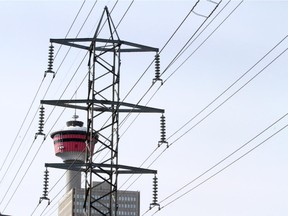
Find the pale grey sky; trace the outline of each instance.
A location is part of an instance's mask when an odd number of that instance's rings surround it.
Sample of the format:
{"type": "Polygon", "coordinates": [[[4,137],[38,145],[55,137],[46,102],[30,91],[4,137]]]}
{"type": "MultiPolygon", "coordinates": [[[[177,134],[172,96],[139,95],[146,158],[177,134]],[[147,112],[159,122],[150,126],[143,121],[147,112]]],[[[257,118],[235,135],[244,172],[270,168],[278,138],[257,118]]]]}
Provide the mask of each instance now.
{"type": "MultiPolygon", "coordinates": [[[[162,145],[142,167],[147,167],[161,154],[150,168],[158,170],[159,186],[159,200],[163,209],[155,214],[161,216],[189,215],[214,216],[232,215],[237,216],[271,216],[288,214],[287,199],[288,190],[287,129],[280,131],[288,122],[287,116],[253,140],[261,132],[287,113],[287,54],[285,50],[288,46],[287,35],[288,1],[223,1],[203,26],[204,27],[223,9],[214,20],[163,75],[164,83],[148,105],[165,109],[168,142],[172,145],[166,149],[162,145]],[[237,149],[246,143],[245,147],[224,162],[195,181],[192,181],[237,149]],[[196,115],[246,72],[247,74],[210,106],[198,115],[196,115]],[[242,156],[258,145],[256,149],[206,182],[208,178],[242,156]],[[255,66],[259,60],[282,40],[283,41],[255,66]],[[187,125],[174,135],[172,134],[189,121],[187,125]],[[187,187],[170,197],[175,192],[189,183],[187,187]],[[188,60],[178,69],[185,59],[188,60]],[[210,38],[209,36],[220,25],[210,38]]],[[[62,1],[0,1],[0,45],[1,69],[0,76],[1,124],[2,138],[0,155],[0,212],[13,215],[31,215],[36,206],[35,215],[57,215],[57,203],[63,193],[58,194],[64,186],[65,179],[57,182],[64,172],[60,170],[50,169],[50,198],[52,202],[49,207],[45,201],[37,207],[39,198],[42,194],[44,163],[62,161],[54,155],[52,140],[48,137],[42,145],[43,138],[39,136],[33,144],[34,135],[38,129],[38,115],[36,111],[42,99],[58,99],[85,55],[84,51],[72,49],[58,72],[45,96],[45,93],[53,77],[48,74],[44,81],[19,134],[17,133],[33,100],[47,67],[49,38],[64,38],[83,1],[62,1]],[[35,154],[36,156],[25,177],[21,180],[35,154]],[[4,160],[13,144],[9,159],[4,160]],[[26,154],[27,158],[21,166],[26,154]]],[[[166,42],[197,1],[140,1],[136,0],[119,26],[118,32],[121,39],[151,46],[162,49],[166,42]]],[[[139,166],[157,146],[160,135],[160,115],[154,114],[141,115],[120,139],[119,154],[119,163],[139,166]]],[[[154,53],[142,54],[122,54],[121,81],[121,98],[123,98],[154,58],[154,53]]],[[[192,13],[161,53],[161,70],[163,71],[206,18],[192,13]]],[[[152,176],[142,176],[128,189],[141,191],[141,214],[147,211],[152,200],[152,176]]],[[[105,5],[111,10],[116,1],[98,1],[78,37],[90,37],[94,32],[97,23],[105,5]]],[[[62,128],[73,114],[74,110],[66,110],[54,126],[62,110],[58,107],[49,117],[52,107],[46,106],[47,122],[44,133],[62,128]]],[[[150,86],[154,75],[154,67],[151,67],[125,101],[135,104],[150,86]]],[[[85,60],[62,98],[67,99],[71,97],[87,72],[85,60]]],[[[75,37],[80,29],[94,2],[87,0],[68,37],[75,37]]],[[[132,1],[118,1],[112,16],[114,23],[118,23],[132,1]]],[[[195,9],[195,13],[208,15],[215,6],[212,2],[202,0],[195,9]]],[[[68,48],[63,46],[54,62],[54,69],[58,68],[68,48]]],[[[160,85],[158,82],[140,104],[146,104],[160,85]]],[[[77,94],[77,98],[86,98],[85,82],[77,94]]],[[[120,134],[124,132],[136,116],[132,115],[121,129],[120,134]]],[[[121,189],[125,190],[136,179],[135,175],[121,189]]],[[[125,182],[128,176],[119,176],[119,187],[125,182]]],[[[153,209],[144,215],[153,215],[157,209],[153,209]]],[[[80,118],[86,120],[85,113],[79,112],[80,118]]],[[[56,52],[60,46],[55,45],[56,52]]]]}

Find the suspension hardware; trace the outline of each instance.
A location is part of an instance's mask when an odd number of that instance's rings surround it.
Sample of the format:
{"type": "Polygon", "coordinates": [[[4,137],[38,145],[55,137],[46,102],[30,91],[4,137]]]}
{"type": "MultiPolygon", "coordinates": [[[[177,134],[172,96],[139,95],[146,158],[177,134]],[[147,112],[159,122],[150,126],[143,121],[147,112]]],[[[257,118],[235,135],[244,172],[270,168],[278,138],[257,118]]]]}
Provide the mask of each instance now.
{"type": "Polygon", "coordinates": [[[42,201],[43,200],[47,200],[48,202],[48,206],[50,203],[50,199],[48,198],[48,194],[49,178],[49,172],[47,168],[46,169],[44,172],[44,176],[43,191],[43,195],[44,196],[40,197],[39,201],[39,205],[42,201]]]}
{"type": "Polygon", "coordinates": [[[160,204],[158,202],[158,179],[156,175],[154,175],[153,180],[153,196],[152,203],[151,203],[149,208],[151,209],[156,206],[158,206],[158,207],[160,211],[160,204]]]}
{"type": "Polygon", "coordinates": [[[168,143],[166,139],[166,122],[165,117],[162,113],[162,116],[160,118],[160,141],[158,143],[158,147],[159,147],[163,144],[165,143],[165,145],[166,143],[168,148],[168,143]]]}
{"type": "Polygon", "coordinates": [[[163,84],[163,82],[161,78],[160,77],[160,56],[158,52],[155,56],[155,61],[154,59],[155,65],[155,76],[153,80],[153,84],[154,83],[157,81],[161,81],[161,84],[163,84]]]}
{"type": "Polygon", "coordinates": [[[46,71],[45,72],[44,77],[46,77],[47,73],[52,73],[53,75],[53,79],[55,76],[55,72],[53,70],[54,52],[54,47],[52,44],[49,46],[48,59],[48,67],[46,71]]]}
{"type": "Polygon", "coordinates": [[[45,108],[44,109],[43,104],[39,109],[39,123],[38,132],[36,134],[36,138],[38,134],[39,135],[43,135],[45,136],[44,132],[43,134],[44,124],[45,108]]]}

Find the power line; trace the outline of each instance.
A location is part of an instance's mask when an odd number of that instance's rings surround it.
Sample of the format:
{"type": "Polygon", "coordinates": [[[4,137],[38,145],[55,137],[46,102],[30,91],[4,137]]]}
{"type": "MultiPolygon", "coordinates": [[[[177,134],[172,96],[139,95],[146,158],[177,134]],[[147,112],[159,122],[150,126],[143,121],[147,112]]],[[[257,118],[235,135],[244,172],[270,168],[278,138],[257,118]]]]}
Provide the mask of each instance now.
{"type": "MultiPolygon", "coordinates": [[[[25,123],[35,101],[41,88],[45,78],[45,76],[44,76],[40,84],[32,101],[28,110],[20,127],[9,150],[7,155],[6,156],[2,165],[1,164],[0,173],[8,158],[10,155],[11,151],[14,146],[16,142],[16,140],[22,129],[24,124],[25,123]]],[[[5,177],[20,148],[27,134],[36,115],[38,111],[38,108],[33,118],[30,123],[28,128],[25,133],[24,137],[23,137],[21,142],[11,160],[0,182],[1,185],[1,183],[5,177]]],[[[66,38],[69,33],[75,22],[86,0],[84,0],[73,21],[66,35],[66,38]]],[[[45,94],[46,96],[48,89],[49,89],[52,82],[52,80],[45,94]]],[[[60,49],[59,49],[55,57],[53,58],[55,59],[60,49]]]]}
{"type": "MultiPolygon", "coordinates": [[[[25,172],[13,193],[7,204],[4,209],[5,212],[5,210],[14,196],[19,187],[27,173],[31,166],[39,151],[42,146],[42,145],[45,140],[47,135],[46,135],[42,143],[39,147],[28,167],[25,172]]],[[[12,181],[0,203],[1,205],[2,203],[15,180],[27,157],[36,139],[36,136],[35,138],[27,153],[26,154],[26,155],[21,163],[21,164],[12,181]]],[[[67,89],[68,85],[69,85],[73,79],[75,75],[78,71],[83,62],[86,57],[87,53],[86,54],[80,64],[70,80],[69,83],[66,87],[59,100],[60,100],[63,95],[67,89]]],[[[60,115],[57,120],[53,125],[49,132],[48,131],[48,135],[52,129],[59,119],[63,113],[65,109],[64,108],[62,112],[60,115]]],[[[46,120],[46,122],[47,122],[54,110],[55,109],[53,109],[48,116],[46,120]]],[[[87,75],[86,73],[86,75],[85,78],[87,75]]],[[[83,81],[82,82],[83,84],[83,81]]]]}
{"type": "Polygon", "coordinates": [[[269,66],[275,61],[288,50],[288,48],[287,48],[283,51],[270,62],[264,67],[255,75],[250,79],[236,91],[225,100],[223,102],[210,112],[203,118],[195,124],[188,130],[175,140],[166,147],[149,166],[149,167],[155,162],[159,159],[159,158],[168,148],[169,147],[174,144],[178,141],[184,136],[198,125],[214,112],[225,103],[232,97],[245,87],[249,83],[261,73],[269,66]]]}
{"type": "MultiPolygon", "coordinates": [[[[178,53],[166,68],[164,71],[160,76],[176,61],[177,57],[178,56],[183,54],[183,50],[186,46],[201,28],[204,24],[207,21],[217,8],[221,2],[221,0],[214,8],[206,18],[204,22],[202,22],[202,23],[192,35],[190,38],[178,53]]],[[[192,8],[186,16],[178,26],[172,35],[165,44],[161,51],[163,51],[163,50],[171,40],[179,29],[183,24],[191,13],[195,8],[197,5],[199,1],[197,1],[193,6],[192,8]]],[[[144,71],[140,77],[133,86],[130,90],[126,95],[123,100],[124,101],[132,91],[142,78],[144,75],[148,70],[153,63],[153,61],[152,61],[145,71],[144,71]]],[[[152,84],[140,99],[138,100],[137,105],[139,104],[152,88],[154,86],[155,82],[152,83],[152,84]]],[[[125,117],[120,124],[121,127],[127,120],[131,113],[128,113],[125,117]]],[[[134,117],[134,119],[132,123],[131,123],[122,135],[122,137],[139,115],[138,113],[135,119],[134,117]]]]}
{"type": "MultiPolygon", "coordinates": [[[[270,62],[257,73],[251,78],[243,85],[226,99],[210,112],[203,118],[194,125],[191,127],[185,132],[171,143],[168,145],[170,146],[176,142],[180,139],[186,134],[203,121],[213,113],[230,99],[240,91],[253,80],[259,75],[274,62],[288,50],[288,48],[287,48],[284,50],[278,55],[270,62]]],[[[285,37],[286,38],[288,35],[285,37]]]]}
{"type": "MultiPolygon", "coordinates": [[[[182,129],[189,123],[193,120],[204,111],[209,107],[218,99],[231,88],[240,80],[250,71],[259,63],[268,55],[279,45],[286,39],[288,35],[285,37],[276,45],[267,53],[255,64],[239,78],[223,92],[218,96],[203,109],[198,113],[197,114],[197,115],[192,118],[186,123],[170,136],[167,138],[169,139],[177,133],[182,129]]],[[[154,97],[155,93],[159,90],[161,86],[160,86],[152,96],[149,101],[154,97]]],[[[231,14],[231,13],[224,19],[226,20],[231,14]]],[[[221,24],[215,29],[218,29],[220,25],[224,24],[223,23],[222,21],[221,24]]],[[[238,3],[237,7],[231,12],[234,12],[235,10],[239,5],[238,3]]],[[[208,37],[208,39],[211,35],[211,33],[208,37]]],[[[164,153],[162,151],[162,153],[160,155],[164,153]]],[[[211,32],[214,33],[215,31],[211,32]]],[[[207,38],[204,40],[206,41],[207,38]]],[[[203,44],[202,42],[201,46],[203,44]]],[[[197,49],[198,50],[199,46],[197,49]]]]}
{"type": "MultiPolygon", "coordinates": [[[[0,171],[0,173],[5,164],[8,160],[8,156],[9,157],[14,146],[16,142],[17,137],[19,136],[20,132],[21,131],[23,127],[25,122],[26,122],[28,115],[29,115],[33,105],[40,90],[42,85],[45,78],[43,78],[38,88],[34,97],[22,122],[20,128],[19,128],[17,133],[11,146],[1,166],[0,171]]],[[[8,167],[5,172],[5,173],[0,182],[0,186],[6,174],[8,169],[10,168],[10,166],[22,143],[22,141],[20,145],[19,145],[17,150],[11,161],[11,162],[8,166],[8,167]]],[[[23,139],[22,140],[23,142],[23,139]]]]}
{"type": "MultiPolygon", "coordinates": [[[[19,173],[19,172],[27,158],[27,157],[31,150],[36,139],[36,136],[32,144],[32,146],[31,144],[24,158],[20,164],[20,165],[17,172],[16,172],[10,185],[6,191],[5,195],[3,196],[1,201],[0,204],[0,206],[7,195],[8,191],[12,188],[11,187],[19,173]]],[[[26,174],[30,168],[31,164],[34,160],[40,149],[39,147],[38,149],[34,156],[32,161],[26,170],[24,175],[22,176],[21,180],[13,194],[10,199],[8,203],[9,203],[18,189],[18,188],[22,182],[26,174]]],[[[82,60],[78,68],[75,72],[71,79],[70,79],[69,83],[66,87],[59,100],[60,100],[63,95],[67,89],[68,86],[71,82],[86,57],[87,53],[86,54],[82,60]]],[[[48,116],[46,120],[46,122],[47,122],[54,110],[55,109],[53,109],[48,116]]],[[[26,134],[28,130],[29,130],[32,123],[35,117],[35,115],[33,119],[30,124],[30,125],[27,131],[26,130],[26,134]]],[[[50,131],[49,130],[49,134],[50,132],[58,120],[57,120],[54,124],[50,131]]],[[[61,114],[58,118],[59,119],[60,117],[63,113],[65,109],[64,109],[61,114]]],[[[44,143],[46,136],[43,141],[44,143]]],[[[40,148],[42,145],[41,143],[40,148]]],[[[6,205],[5,209],[7,207],[6,205]]],[[[87,75],[86,73],[86,75],[85,78],[87,75]]],[[[83,81],[82,82],[83,84],[83,81]]]]}
{"type": "MultiPolygon", "coordinates": [[[[184,45],[181,50],[174,58],[169,64],[161,75],[168,70],[168,69],[178,58],[180,53],[181,56],[187,49],[203,32],[215,19],[226,7],[231,1],[230,1],[225,4],[225,5],[209,23],[187,47],[184,45]]],[[[237,6],[217,27],[198,47],[197,48],[189,57],[190,58],[208,39],[230,16],[240,5],[243,1],[241,1],[237,6]]],[[[124,100],[130,94],[133,89],[138,83],[143,76],[150,67],[151,66],[153,62],[151,62],[151,63],[145,71],[137,81],[136,83],[128,93],[125,97],[124,100]]],[[[175,34],[176,32],[183,23],[183,20],[176,30],[168,40],[164,46],[161,50],[161,52],[175,34]]],[[[141,100],[145,97],[145,95],[149,92],[152,87],[154,83],[153,83],[145,93],[142,97],[141,100]]],[[[162,84],[156,91],[153,95],[149,100],[149,101],[152,99],[162,86],[162,84]]],[[[184,19],[186,20],[187,17],[195,7],[196,6],[198,2],[196,2],[191,11],[187,15],[184,19]]],[[[193,37],[192,37],[187,41],[186,45],[190,42],[193,37]]],[[[180,66],[173,72],[174,74],[180,67],[180,66]]],[[[125,122],[126,118],[120,123],[122,124],[125,122]]],[[[181,66],[189,59],[187,58],[184,63],[181,64],[181,66]]],[[[163,84],[167,81],[169,77],[163,82],[163,84]]],[[[138,114],[133,122],[134,122],[139,115],[140,114],[138,114]]],[[[200,29],[199,27],[197,31],[200,29]]],[[[208,15],[211,16],[212,14],[208,15]]],[[[192,34],[195,35],[196,33],[192,34]]],[[[148,104],[147,102],[146,106],[148,104]]],[[[130,124],[129,128],[131,126],[130,124]]],[[[126,131],[125,129],[125,131],[124,134],[126,131]]]]}
{"type": "MultiPolygon", "coordinates": [[[[26,131],[19,145],[11,159],[9,164],[6,169],[4,175],[2,176],[1,183],[4,180],[7,174],[10,169],[10,168],[16,157],[16,156],[18,153],[28,133],[37,114],[37,112],[36,112],[33,117],[27,129],[26,130],[26,131]]],[[[32,146],[31,145],[28,151],[30,151],[32,146]]],[[[18,175],[18,173],[17,171],[15,175],[18,175]]],[[[22,162],[20,166],[24,165],[23,164],[22,162]]],[[[27,156],[26,154],[25,159],[27,156]]],[[[2,202],[1,200],[0,205],[2,202]]],[[[11,187],[7,188],[10,189],[10,188],[11,187]]],[[[38,111],[39,107],[37,110],[38,111]]],[[[23,163],[25,160],[24,158],[24,160],[23,163]]],[[[15,179],[15,176],[14,177],[15,179]]]]}
{"type": "MultiPolygon", "coordinates": [[[[258,144],[242,155],[227,165],[212,175],[192,188],[174,199],[163,206],[162,205],[162,209],[173,203],[178,200],[192,191],[205,183],[209,180],[211,179],[225,170],[229,167],[236,163],[237,162],[241,159],[243,158],[256,149],[261,146],[266,142],[279,133],[287,127],[288,127],[288,124],[286,124],[286,125],[271,135],[263,141],[258,144]]],[[[160,211],[158,210],[152,215],[156,215],[155,214],[160,211]]],[[[286,114],[282,117],[284,117],[288,114],[286,114]]]]}
{"type": "MultiPolygon", "coordinates": [[[[205,19],[197,29],[191,36],[181,49],[179,51],[176,55],[170,62],[168,65],[161,74],[160,76],[162,76],[175,62],[185,51],[187,49],[185,49],[190,42],[195,36],[198,32],[204,25],[206,22],[211,16],[215,11],[221,3],[223,1],[221,0],[214,8],[209,14],[207,17],[205,15],[205,19]]],[[[227,5],[229,3],[228,1],[227,5]]]]}
{"type": "MultiPolygon", "coordinates": [[[[79,151],[79,154],[76,160],[75,158],[73,162],[71,162],[71,163],[67,169],[56,182],[49,191],[48,193],[50,193],[60,181],[66,174],[71,167],[76,163],[79,158],[80,158],[81,154],[82,153],[86,150],[85,149],[80,153],[79,151]]],[[[45,209],[43,211],[40,216],[44,214],[45,211],[51,203],[53,201],[58,197],[68,184],[74,180],[77,174],[76,174],[72,177],[74,178],[71,178],[69,182],[66,182],[66,186],[65,184],[60,191],[51,199],[50,198],[50,202],[47,205],[45,209]]],[[[35,211],[35,209],[31,215],[32,216],[35,211]]],[[[40,205],[38,204],[36,208],[40,205]]],[[[65,108],[63,111],[64,112],[65,108]]],[[[78,172],[80,172],[79,170],[78,172]]]]}
{"type": "MultiPolygon", "coordinates": [[[[183,54],[183,50],[187,45],[193,38],[201,28],[204,24],[210,17],[215,11],[221,2],[221,0],[213,9],[202,23],[192,35],[189,39],[169,64],[164,71],[160,76],[162,76],[164,72],[166,72],[171,65],[176,61],[178,55],[178,57],[183,54]]],[[[126,95],[123,100],[124,101],[135,87],[137,85],[144,75],[148,70],[153,63],[153,60],[148,67],[136,82],[130,90],[126,95]]],[[[172,35],[168,40],[165,45],[166,46],[169,42],[171,39],[179,29],[179,28],[187,18],[190,14],[191,13],[190,11],[187,15],[177,28],[172,35]]],[[[142,101],[144,97],[148,94],[156,82],[153,82],[151,85],[141,98],[138,100],[137,105],[142,101]]],[[[127,114],[120,124],[122,126],[131,114],[131,112],[127,114]]],[[[192,11],[193,11],[197,5],[198,3],[197,1],[194,6],[193,4],[192,11]]],[[[134,122],[139,115],[138,113],[133,122],[134,122]]],[[[160,50],[164,51],[163,50],[165,47],[160,50]]],[[[131,124],[128,127],[128,129],[131,125],[131,124]]],[[[219,12],[217,15],[218,16],[219,12]]]]}
{"type": "Polygon", "coordinates": [[[220,94],[214,99],[206,106],[199,112],[188,121],[182,126],[168,137],[169,140],[172,137],[181,130],[192,121],[202,113],[214,103],[229,90],[237,83],[242,79],[254,68],[262,61],[273,51],[288,37],[288,35],[287,35],[282,39],[274,46],[262,57],[251,67],[237,79],[230,85],[220,94]]]}
{"type": "MultiPolygon", "coordinates": [[[[223,7],[215,16],[209,23],[199,34],[196,38],[198,38],[199,35],[203,33],[203,32],[215,19],[226,7],[230,2],[229,0],[223,7]]],[[[137,115],[122,134],[122,136],[123,136],[135,121],[138,118],[139,114],[137,114],[137,115]]],[[[159,147],[159,145],[145,160],[141,165],[140,168],[154,153],[159,147]]],[[[152,96],[148,101],[146,104],[147,105],[152,99],[158,91],[162,86],[162,85],[158,87],[158,88],[152,96]]],[[[225,18],[225,20],[237,9],[239,5],[225,18]]],[[[142,100],[143,98],[150,90],[152,86],[150,86],[150,88],[149,88],[141,99],[142,100]]],[[[133,183],[128,186],[128,188],[132,186],[136,181],[136,180],[140,178],[138,177],[133,183]]],[[[209,36],[202,44],[216,31],[215,29],[209,36]]],[[[165,148],[164,150],[155,160],[167,150],[165,148]]],[[[131,179],[132,175],[131,175],[128,180],[125,181],[123,185],[126,184],[129,179],[131,179]]],[[[224,21],[216,28],[217,30],[224,21]]],[[[190,44],[189,46],[195,41],[194,39],[190,44]]],[[[120,123],[123,124],[125,119],[120,123]]],[[[152,62],[147,69],[150,67],[153,62],[152,62]]],[[[154,163],[152,162],[153,163],[149,165],[148,168],[154,163]]],[[[171,36],[170,38],[168,41],[172,40],[171,39],[171,36]]],[[[175,35],[175,32],[172,34],[175,35]]],[[[182,21],[181,25],[183,23],[182,21]]],[[[164,44],[167,45],[167,44],[168,43],[164,44]]],[[[186,50],[185,48],[184,52],[186,50]]],[[[165,83],[164,81],[163,85],[165,83]]],[[[178,31],[178,28],[177,29],[178,31]]]]}
{"type": "MultiPolygon", "coordinates": [[[[127,14],[133,4],[135,0],[132,0],[128,7],[121,18],[117,25],[116,24],[116,29],[117,29],[123,20],[124,18],[127,14]]],[[[112,11],[111,12],[112,14],[112,11]]]]}
{"type": "MultiPolygon", "coordinates": [[[[91,14],[97,2],[97,0],[96,0],[92,6],[92,7],[89,12],[80,28],[76,36],[76,38],[78,37],[83,28],[91,14]]],[[[53,76],[57,76],[56,75],[62,66],[62,65],[67,57],[67,56],[71,49],[71,48],[70,46],[66,53],[60,64],[55,72],[55,75],[53,76]]],[[[68,32],[65,37],[66,38],[68,34],[68,32]]],[[[84,5],[82,5],[80,9],[82,9],[82,6],[84,5]]],[[[78,13],[79,13],[78,11],[77,15],[78,17],[78,13]]],[[[59,49],[60,49],[62,45],[61,45],[59,49]]],[[[69,30],[70,32],[70,29],[69,30]]]]}
{"type": "MultiPolygon", "coordinates": [[[[188,60],[206,41],[210,38],[227,19],[235,12],[235,10],[245,1],[243,0],[239,2],[239,3],[228,15],[207,37],[203,41],[187,58],[173,71],[164,82],[164,83],[174,75],[188,60]]],[[[191,45],[194,41],[194,39],[183,51],[183,52],[187,50],[191,45]]],[[[230,4],[230,1],[224,6],[226,7],[229,2],[230,4]]],[[[207,24],[207,26],[205,28],[209,26],[207,24]]],[[[198,34],[198,36],[196,38],[200,36],[198,34]]],[[[215,16],[214,18],[216,18],[215,16]]]]}
{"type": "Polygon", "coordinates": [[[255,136],[247,142],[245,143],[241,146],[228,155],[211,167],[188,183],[186,184],[182,187],[173,193],[162,200],[159,202],[161,203],[165,201],[179,192],[197,180],[215,168],[234,155],[249,144],[257,138],[264,134],[266,132],[273,127],[282,120],[286,117],[287,117],[288,113],[282,116],[282,117],[278,119],[255,136]]]}
{"type": "MultiPolygon", "coordinates": [[[[226,4],[221,10],[211,21],[188,46],[189,47],[203,32],[226,7],[231,1],[230,1],[226,3],[226,4]]],[[[198,47],[193,53],[193,54],[200,48],[203,43],[207,41],[207,40],[223,23],[238,7],[243,1],[242,1],[225,19],[203,42],[198,47]]],[[[176,30],[168,40],[164,46],[161,50],[161,52],[175,34],[176,32],[183,23],[183,21],[187,19],[187,17],[195,7],[198,3],[197,1],[196,3],[184,19],[181,23],[176,30]]],[[[152,101],[152,99],[162,86],[167,80],[168,79],[166,79],[161,86],[158,87],[158,88],[149,100],[147,104],[146,105],[148,104],[151,99],[152,101]]],[[[175,57],[174,63],[175,63],[178,54],[181,53],[181,56],[187,49],[188,48],[184,49],[185,45],[184,45],[181,50],[175,57]]],[[[145,93],[142,97],[138,103],[145,97],[152,88],[154,84],[154,82],[145,93]]],[[[142,75],[135,84],[125,97],[124,100],[132,90],[137,84],[143,76],[144,74],[142,74],[142,75]]],[[[164,71],[165,73],[168,69],[171,65],[172,65],[173,59],[169,64],[164,71]]],[[[136,119],[139,115],[139,113],[134,119],[133,121],[124,132],[123,135],[131,125],[136,119]]],[[[151,62],[151,63],[145,71],[144,73],[149,69],[153,62],[151,62]]],[[[121,123],[122,124],[126,121],[126,117],[121,123]]],[[[191,42],[192,37],[188,40],[188,44],[190,40],[191,42]]],[[[177,69],[178,70],[180,67],[177,68],[177,69]]],[[[192,55],[188,56],[191,57],[191,56],[192,55]]],[[[126,116],[127,117],[129,114],[126,116]]]]}
{"type": "MultiPolygon", "coordinates": [[[[235,92],[223,102],[202,119],[196,124],[183,134],[177,139],[168,145],[157,157],[148,167],[150,167],[155,161],[159,159],[159,158],[168,148],[195,127],[199,124],[211,114],[226,102],[233,96],[237,93],[255,78],[261,73],[269,66],[288,50],[288,48],[287,48],[283,51],[264,67],[255,75],[242,86],[235,92]]],[[[259,134],[248,142],[233,152],[215,165],[193,180],[186,185],[182,188],[181,188],[165,199],[162,202],[167,199],[171,196],[177,193],[181,190],[201,177],[226,160],[227,159],[243,148],[253,140],[262,134],[277,123],[288,115],[288,113],[287,113],[259,134]]],[[[261,61],[280,44],[288,37],[288,35],[287,35],[275,46],[266,54],[255,64],[249,70],[249,71],[253,68],[261,61]]],[[[210,178],[208,178],[208,179],[204,181],[195,187],[195,188],[199,186],[209,180],[210,178]]],[[[242,155],[241,157],[226,167],[226,168],[231,165],[238,160],[243,157],[242,155]]],[[[211,178],[214,177],[214,175],[213,174],[211,178]]],[[[283,128],[287,127],[287,125],[283,128]]],[[[247,152],[244,156],[247,154],[248,154],[247,152]]],[[[278,132],[274,133],[277,134],[278,132]]],[[[244,73],[247,74],[247,73],[248,72],[244,73]]],[[[186,194],[185,192],[184,195],[186,194]]],[[[177,200],[176,198],[175,201],[177,200]]]]}
{"type": "MultiPolygon", "coordinates": [[[[66,39],[69,34],[77,19],[86,1],[87,0],[84,0],[79,9],[72,23],[69,28],[68,32],[66,33],[65,37],[66,39]]],[[[54,61],[57,56],[62,46],[62,44],[58,49],[55,55],[54,59],[54,61]]]]}
{"type": "MultiPolygon", "coordinates": [[[[42,142],[39,146],[37,150],[24,173],[21,178],[20,181],[17,186],[7,203],[3,210],[4,211],[5,211],[7,207],[10,203],[11,201],[18,189],[28,172],[40,150],[42,146],[46,139],[47,135],[46,134],[42,142]]],[[[0,203],[1,204],[5,197],[6,197],[7,193],[10,189],[14,180],[19,172],[19,171],[21,167],[24,162],[23,162],[18,170],[16,175],[14,176],[13,180],[10,185],[8,189],[5,194],[5,195],[2,199],[0,203]]],[[[49,134],[56,124],[65,110],[65,108],[64,108],[61,113],[61,114],[52,126],[48,133],[49,134]]],[[[24,159],[25,160],[30,150],[33,145],[34,144],[32,144],[29,149],[24,159]]],[[[36,136],[33,142],[34,143],[36,139],[36,136]]]]}
{"type": "MultiPolygon", "coordinates": [[[[138,84],[140,81],[144,76],[153,63],[155,61],[153,60],[148,66],[146,69],[141,75],[136,82],[128,92],[125,96],[123,100],[121,101],[125,101],[125,100],[130,94],[138,84]]],[[[176,33],[180,28],[186,20],[191,13],[190,11],[178,26],[176,29],[166,42],[164,46],[162,47],[160,52],[164,52],[163,51],[165,48],[175,35],[176,33]]],[[[195,8],[199,1],[197,1],[193,6],[191,10],[193,10],[195,8]]]]}
{"type": "MultiPolygon", "coordinates": [[[[202,119],[187,131],[183,134],[179,138],[175,140],[166,147],[153,161],[148,167],[149,168],[153,163],[157,161],[160,157],[168,148],[169,147],[177,141],[183,136],[185,135],[191,130],[203,121],[210,115],[226,102],[243,88],[261,73],[276,60],[283,54],[287,51],[288,48],[287,48],[283,51],[269,63],[263,68],[254,76],[239,89],[235,92],[223,102],[202,119]]],[[[280,42],[279,42],[267,53],[259,60],[246,72],[238,79],[233,83],[233,85],[237,82],[251,70],[259,63],[268,55],[285,40],[288,36],[287,34],[280,42]]],[[[222,94],[217,97],[217,99],[225,93],[228,89],[232,87],[231,85],[227,90],[225,90],[222,94]]],[[[209,104],[209,105],[205,107],[205,109],[212,104],[215,100],[214,101],[209,104]]],[[[130,187],[137,179],[129,186],[130,187]]],[[[184,126],[188,124],[188,123],[184,125],[184,126]]],[[[170,135],[170,137],[168,139],[172,137],[170,135]]],[[[196,118],[195,116],[193,119],[196,118]]],[[[182,129],[183,127],[179,128],[182,129]]],[[[150,154],[149,158],[151,156],[150,154]]],[[[201,111],[202,112],[205,110],[201,111]]],[[[178,129],[177,132],[179,131],[178,129]]]]}
{"type": "MultiPolygon", "coordinates": [[[[11,182],[10,183],[9,187],[7,188],[6,192],[2,198],[0,204],[0,206],[6,197],[8,193],[12,187],[11,187],[14,182],[15,181],[18,174],[23,165],[23,163],[21,163],[14,176],[11,182]]],[[[36,140],[36,137],[35,137],[32,143],[32,145],[30,145],[30,147],[24,158],[25,161],[27,157],[30,152],[32,147],[34,144],[36,140]]],[[[11,197],[4,208],[3,210],[4,212],[6,208],[10,202],[16,191],[16,190],[15,190],[11,197]]],[[[28,170],[28,168],[22,177],[22,179],[20,181],[21,183],[26,174],[28,170]]],[[[20,183],[19,183],[16,188],[17,190],[20,184],[20,183]]],[[[29,167],[30,167],[32,163],[33,161],[32,159],[32,162],[31,162],[29,167]]],[[[44,143],[44,140],[43,141],[44,143]]]]}
{"type": "Polygon", "coordinates": [[[172,39],[184,23],[193,11],[197,5],[200,1],[201,0],[197,0],[197,1],[193,6],[192,8],[181,22],[173,33],[170,37],[166,42],[159,52],[160,53],[161,53],[172,39]]]}

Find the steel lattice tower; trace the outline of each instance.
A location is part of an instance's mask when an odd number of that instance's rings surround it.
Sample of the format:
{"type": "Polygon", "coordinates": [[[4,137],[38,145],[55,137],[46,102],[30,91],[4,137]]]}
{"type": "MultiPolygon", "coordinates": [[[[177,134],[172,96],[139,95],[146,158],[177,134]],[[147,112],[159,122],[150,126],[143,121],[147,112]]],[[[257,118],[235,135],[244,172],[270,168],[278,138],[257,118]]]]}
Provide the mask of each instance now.
{"type": "Polygon", "coordinates": [[[121,53],[128,52],[154,52],[158,55],[158,48],[155,48],[121,40],[118,35],[115,27],[107,7],[105,7],[93,38],[78,38],[50,39],[50,43],[55,43],[85,50],[89,52],[88,67],[89,72],[88,79],[88,95],[86,99],[68,100],[42,100],[40,104],[59,106],[87,111],[87,132],[86,155],[85,162],[79,162],[71,164],[59,163],[46,163],[44,166],[84,172],[85,174],[85,209],[86,215],[91,216],[93,209],[102,215],[117,216],[117,187],[119,174],[132,174],[136,173],[141,174],[156,174],[158,171],[118,164],[119,126],[119,113],[164,113],[164,110],[120,101],[120,75],[121,53]],[[110,192],[99,198],[93,197],[93,188],[97,186],[92,184],[94,175],[110,185],[110,192]],[[109,154],[105,159],[99,163],[94,163],[94,155],[108,150],[109,154]],[[99,210],[95,204],[105,197],[109,198],[109,205],[105,206],[105,210],[99,210]],[[103,27],[110,33],[108,39],[98,38],[103,27]],[[93,142],[92,138],[97,132],[98,138],[97,149],[93,152],[93,142]],[[103,125],[98,125],[98,119],[106,119],[103,125]],[[109,116],[107,121],[107,114],[109,116]]]}

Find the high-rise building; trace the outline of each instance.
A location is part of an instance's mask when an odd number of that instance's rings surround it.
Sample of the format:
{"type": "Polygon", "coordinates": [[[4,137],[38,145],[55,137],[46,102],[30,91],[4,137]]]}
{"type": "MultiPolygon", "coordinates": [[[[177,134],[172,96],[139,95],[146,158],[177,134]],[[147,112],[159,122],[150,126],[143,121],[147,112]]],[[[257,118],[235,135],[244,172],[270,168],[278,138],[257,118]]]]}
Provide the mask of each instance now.
{"type": "MultiPolygon", "coordinates": [[[[84,211],[84,202],[85,196],[83,188],[73,188],[63,196],[59,204],[58,212],[58,216],[85,216],[84,211]]],[[[122,216],[140,216],[140,191],[124,191],[118,190],[118,202],[117,215],[122,216]]],[[[107,210],[105,206],[109,206],[109,197],[104,195],[109,193],[110,188],[107,183],[93,182],[97,186],[93,190],[93,199],[101,199],[96,202],[92,205],[102,212],[104,212],[107,210]],[[102,199],[99,198],[103,197],[102,199]]],[[[98,216],[102,215],[96,210],[92,209],[92,216],[98,216]]]]}

